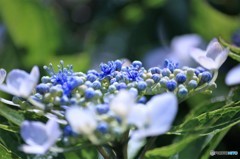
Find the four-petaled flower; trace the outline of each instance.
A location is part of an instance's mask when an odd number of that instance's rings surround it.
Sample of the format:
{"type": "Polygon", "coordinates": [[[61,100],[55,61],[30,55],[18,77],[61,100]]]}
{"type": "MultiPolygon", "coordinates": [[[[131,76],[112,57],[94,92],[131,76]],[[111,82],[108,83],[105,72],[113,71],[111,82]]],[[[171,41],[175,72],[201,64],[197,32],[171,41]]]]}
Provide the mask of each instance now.
{"type": "Polygon", "coordinates": [[[191,55],[194,59],[194,60],[207,69],[212,70],[218,70],[225,61],[227,58],[229,50],[229,48],[225,48],[221,46],[221,45],[218,41],[218,40],[214,38],[209,44],[206,50],[206,51],[197,48],[193,48],[191,51],[191,55]]]}
{"type": "Polygon", "coordinates": [[[176,96],[172,93],[165,93],[163,94],[154,96],[151,99],[146,105],[140,104],[135,105],[131,110],[128,116],[128,121],[130,124],[134,124],[137,128],[137,129],[132,131],[132,133],[131,138],[135,140],[142,139],[146,138],[145,137],[161,135],[162,134],[169,130],[177,112],[177,100],[176,96]]]}
{"type": "Polygon", "coordinates": [[[36,85],[38,81],[39,77],[39,68],[36,66],[35,65],[32,69],[30,74],[22,70],[16,69],[15,69],[8,73],[6,80],[6,84],[4,84],[0,85],[0,90],[1,90],[10,94],[21,97],[28,98],[32,92],[36,85]]]}
{"type": "Polygon", "coordinates": [[[61,131],[57,122],[55,118],[51,118],[46,124],[46,125],[40,122],[30,121],[24,121],[21,126],[21,132],[20,132],[23,139],[26,143],[28,145],[22,145],[20,148],[23,152],[33,154],[42,154],[46,153],[51,146],[54,145],[57,140],[61,135],[61,131]]]}

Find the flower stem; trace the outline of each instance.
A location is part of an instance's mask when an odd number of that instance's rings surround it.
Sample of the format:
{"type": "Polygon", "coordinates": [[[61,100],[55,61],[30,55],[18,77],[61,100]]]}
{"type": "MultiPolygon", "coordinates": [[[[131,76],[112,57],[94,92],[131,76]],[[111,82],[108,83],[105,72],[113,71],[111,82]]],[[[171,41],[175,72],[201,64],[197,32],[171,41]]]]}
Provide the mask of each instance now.
{"type": "Polygon", "coordinates": [[[139,159],[144,159],[145,154],[147,151],[148,150],[151,148],[155,141],[156,141],[157,137],[153,137],[151,138],[150,138],[144,148],[139,156],[139,159]]]}
{"type": "Polygon", "coordinates": [[[104,159],[110,159],[110,157],[107,152],[103,147],[99,146],[98,148],[97,146],[98,151],[102,156],[104,159]]]}
{"type": "Polygon", "coordinates": [[[20,107],[20,105],[16,104],[11,101],[1,98],[0,97],[0,102],[10,105],[18,107],[20,107]]]}

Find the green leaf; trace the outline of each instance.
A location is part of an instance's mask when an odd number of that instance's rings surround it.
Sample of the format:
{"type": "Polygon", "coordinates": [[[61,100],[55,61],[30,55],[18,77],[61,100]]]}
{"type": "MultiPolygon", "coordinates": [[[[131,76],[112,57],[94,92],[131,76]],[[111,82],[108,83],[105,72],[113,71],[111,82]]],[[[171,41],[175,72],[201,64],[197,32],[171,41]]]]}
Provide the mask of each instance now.
{"type": "MultiPolygon", "coordinates": [[[[213,133],[213,134],[217,133],[234,125],[238,123],[240,123],[240,106],[230,107],[230,105],[227,105],[222,108],[208,112],[202,114],[197,116],[193,117],[189,120],[187,120],[182,124],[173,128],[174,129],[168,133],[170,134],[190,134],[207,135],[213,133]]],[[[230,104],[233,105],[235,104],[230,104]]]]}
{"type": "Polygon", "coordinates": [[[10,126],[2,124],[0,124],[0,129],[6,130],[7,131],[16,133],[18,129],[17,127],[10,126]]]}
{"type": "Polygon", "coordinates": [[[5,105],[0,104],[0,115],[1,115],[7,119],[11,122],[19,126],[21,125],[21,124],[24,120],[24,116],[17,111],[5,105]]]}
{"type": "Polygon", "coordinates": [[[202,151],[200,156],[201,158],[202,159],[208,159],[210,154],[210,151],[215,149],[223,138],[227,133],[228,132],[230,128],[229,128],[225,130],[220,132],[213,136],[213,137],[208,143],[202,151]]]}
{"type": "Polygon", "coordinates": [[[0,158],[3,159],[20,159],[20,157],[19,157],[14,154],[3,145],[0,143],[0,158]]]}
{"type": "Polygon", "coordinates": [[[214,37],[222,36],[225,39],[230,40],[232,33],[238,29],[240,25],[239,17],[235,17],[226,15],[215,9],[205,0],[192,0],[191,3],[191,9],[192,11],[190,15],[190,21],[193,31],[203,36],[205,39],[210,40],[214,37]]]}
{"type": "Polygon", "coordinates": [[[179,152],[190,143],[195,140],[195,139],[199,137],[197,136],[189,136],[184,139],[185,140],[179,140],[181,141],[172,144],[168,146],[165,146],[160,148],[156,148],[152,150],[148,151],[147,152],[145,156],[146,158],[153,159],[159,159],[161,157],[169,157],[179,152]]]}
{"type": "Polygon", "coordinates": [[[0,0],[0,13],[11,37],[13,41],[18,47],[26,49],[28,53],[26,58],[23,58],[26,60],[27,64],[31,65],[43,62],[46,58],[51,57],[51,55],[55,53],[60,43],[59,40],[59,30],[58,26],[59,26],[53,13],[51,10],[38,1],[34,0],[25,0],[21,1],[17,0],[0,0]]]}

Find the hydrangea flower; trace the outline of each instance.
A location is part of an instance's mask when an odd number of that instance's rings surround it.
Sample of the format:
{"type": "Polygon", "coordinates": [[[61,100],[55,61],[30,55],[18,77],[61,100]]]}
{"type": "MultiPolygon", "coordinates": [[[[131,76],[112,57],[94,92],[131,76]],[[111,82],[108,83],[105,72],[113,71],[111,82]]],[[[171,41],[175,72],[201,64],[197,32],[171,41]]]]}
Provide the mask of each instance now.
{"type": "Polygon", "coordinates": [[[236,66],[228,72],[226,77],[225,79],[225,83],[230,86],[233,85],[240,84],[240,80],[239,76],[240,72],[240,65],[238,65],[236,66]]]}
{"type": "Polygon", "coordinates": [[[190,54],[194,59],[197,62],[204,67],[209,70],[218,70],[225,61],[227,58],[229,50],[228,48],[223,48],[216,38],[214,38],[209,44],[207,47],[206,51],[196,48],[192,49],[190,54]]]}
{"type": "Polygon", "coordinates": [[[10,94],[21,97],[28,98],[32,92],[32,91],[35,87],[38,81],[39,77],[39,70],[37,66],[34,66],[32,69],[30,74],[22,70],[16,69],[15,69],[8,73],[6,80],[6,84],[4,84],[0,85],[0,90],[1,90],[10,94]]]}
{"type": "Polygon", "coordinates": [[[97,123],[96,118],[93,111],[89,110],[91,109],[76,107],[78,106],[74,106],[69,108],[68,108],[66,112],[66,118],[71,126],[73,131],[78,134],[91,135],[92,135],[94,131],[95,131],[97,127],[97,123]]]}
{"type": "Polygon", "coordinates": [[[56,118],[51,118],[46,124],[40,123],[42,122],[38,122],[32,121],[34,122],[28,121],[24,121],[21,126],[21,133],[20,131],[21,136],[26,143],[28,145],[23,145],[19,148],[24,152],[26,153],[37,154],[44,154],[57,140],[61,135],[61,131],[57,122],[55,119],[56,118]]]}
{"type": "Polygon", "coordinates": [[[2,84],[5,79],[6,75],[6,71],[4,69],[0,69],[0,84],[2,84]]]}
{"type": "Polygon", "coordinates": [[[151,136],[156,136],[164,133],[169,130],[177,112],[177,99],[175,95],[171,93],[165,93],[163,94],[154,96],[151,99],[146,105],[138,104],[134,106],[129,114],[128,118],[128,122],[137,126],[137,130],[133,130],[131,138],[136,139],[140,139],[151,136]]]}

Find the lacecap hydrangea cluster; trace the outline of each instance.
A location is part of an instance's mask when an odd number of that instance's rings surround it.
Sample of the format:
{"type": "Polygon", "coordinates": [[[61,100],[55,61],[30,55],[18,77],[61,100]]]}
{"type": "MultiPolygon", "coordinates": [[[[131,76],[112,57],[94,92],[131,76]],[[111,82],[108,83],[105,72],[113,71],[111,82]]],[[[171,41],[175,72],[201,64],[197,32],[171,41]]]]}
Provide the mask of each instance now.
{"type": "MultiPolygon", "coordinates": [[[[179,99],[183,99],[187,97],[204,85],[206,85],[204,91],[211,91],[212,87],[216,85],[213,83],[209,84],[212,78],[212,73],[201,67],[193,68],[187,67],[179,68],[178,65],[168,60],[165,61],[162,67],[153,67],[147,70],[145,69],[140,61],[133,61],[130,65],[125,65],[123,61],[118,60],[100,64],[100,71],[92,70],[87,71],[87,73],[79,72],[74,72],[71,65],[64,67],[63,61],[61,61],[57,72],[54,71],[52,64],[43,67],[49,75],[41,77],[41,83],[37,85],[35,93],[32,97],[33,99],[46,106],[46,111],[51,110],[59,110],[64,116],[64,112],[71,106],[76,105],[83,107],[88,107],[94,105],[94,108],[99,116],[99,122],[97,128],[98,135],[110,133],[114,129],[110,126],[116,127],[116,124],[122,119],[113,118],[111,112],[109,115],[109,103],[119,91],[125,89],[132,93],[136,96],[139,103],[146,103],[146,97],[144,96],[161,94],[165,92],[173,92],[179,99]]],[[[70,126],[65,126],[65,135],[73,135],[70,126]]],[[[26,105],[25,101],[18,100],[14,99],[15,103],[22,105],[26,105]]],[[[105,137],[112,137],[110,135],[105,137]]]]}
{"type": "Polygon", "coordinates": [[[62,109],[66,106],[75,104],[85,106],[89,101],[95,104],[108,102],[112,95],[117,93],[119,90],[126,89],[136,94],[139,98],[139,102],[144,102],[145,95],[153,95],[160,94],[164,92],[172,92],[176,94],[178,98],[185,98],[192,92],[199,87],[210,82],[212,78],[212,74],[208,71],[201,67],[194,68],[184,67],[180,69],[178,65],[166,59],[162,67],[153,67],[147,70],[142,65],[141,61],[133,61],[129,66],[125,66],[122,60],[117,60],[100,64],[100,71],[92,70],[87,71],[87,73],[78,72],[74,72],[71,64],[64,68],[62,60],[58,68],[58,72],[55,72],[52,65],[44,66],[44,69],[48,72],[49,76],[43,76],[41,79],[41,83],[36,86],[36,94],[34,95],[34,99],[51,107],[53,106],[62,109]]]}

